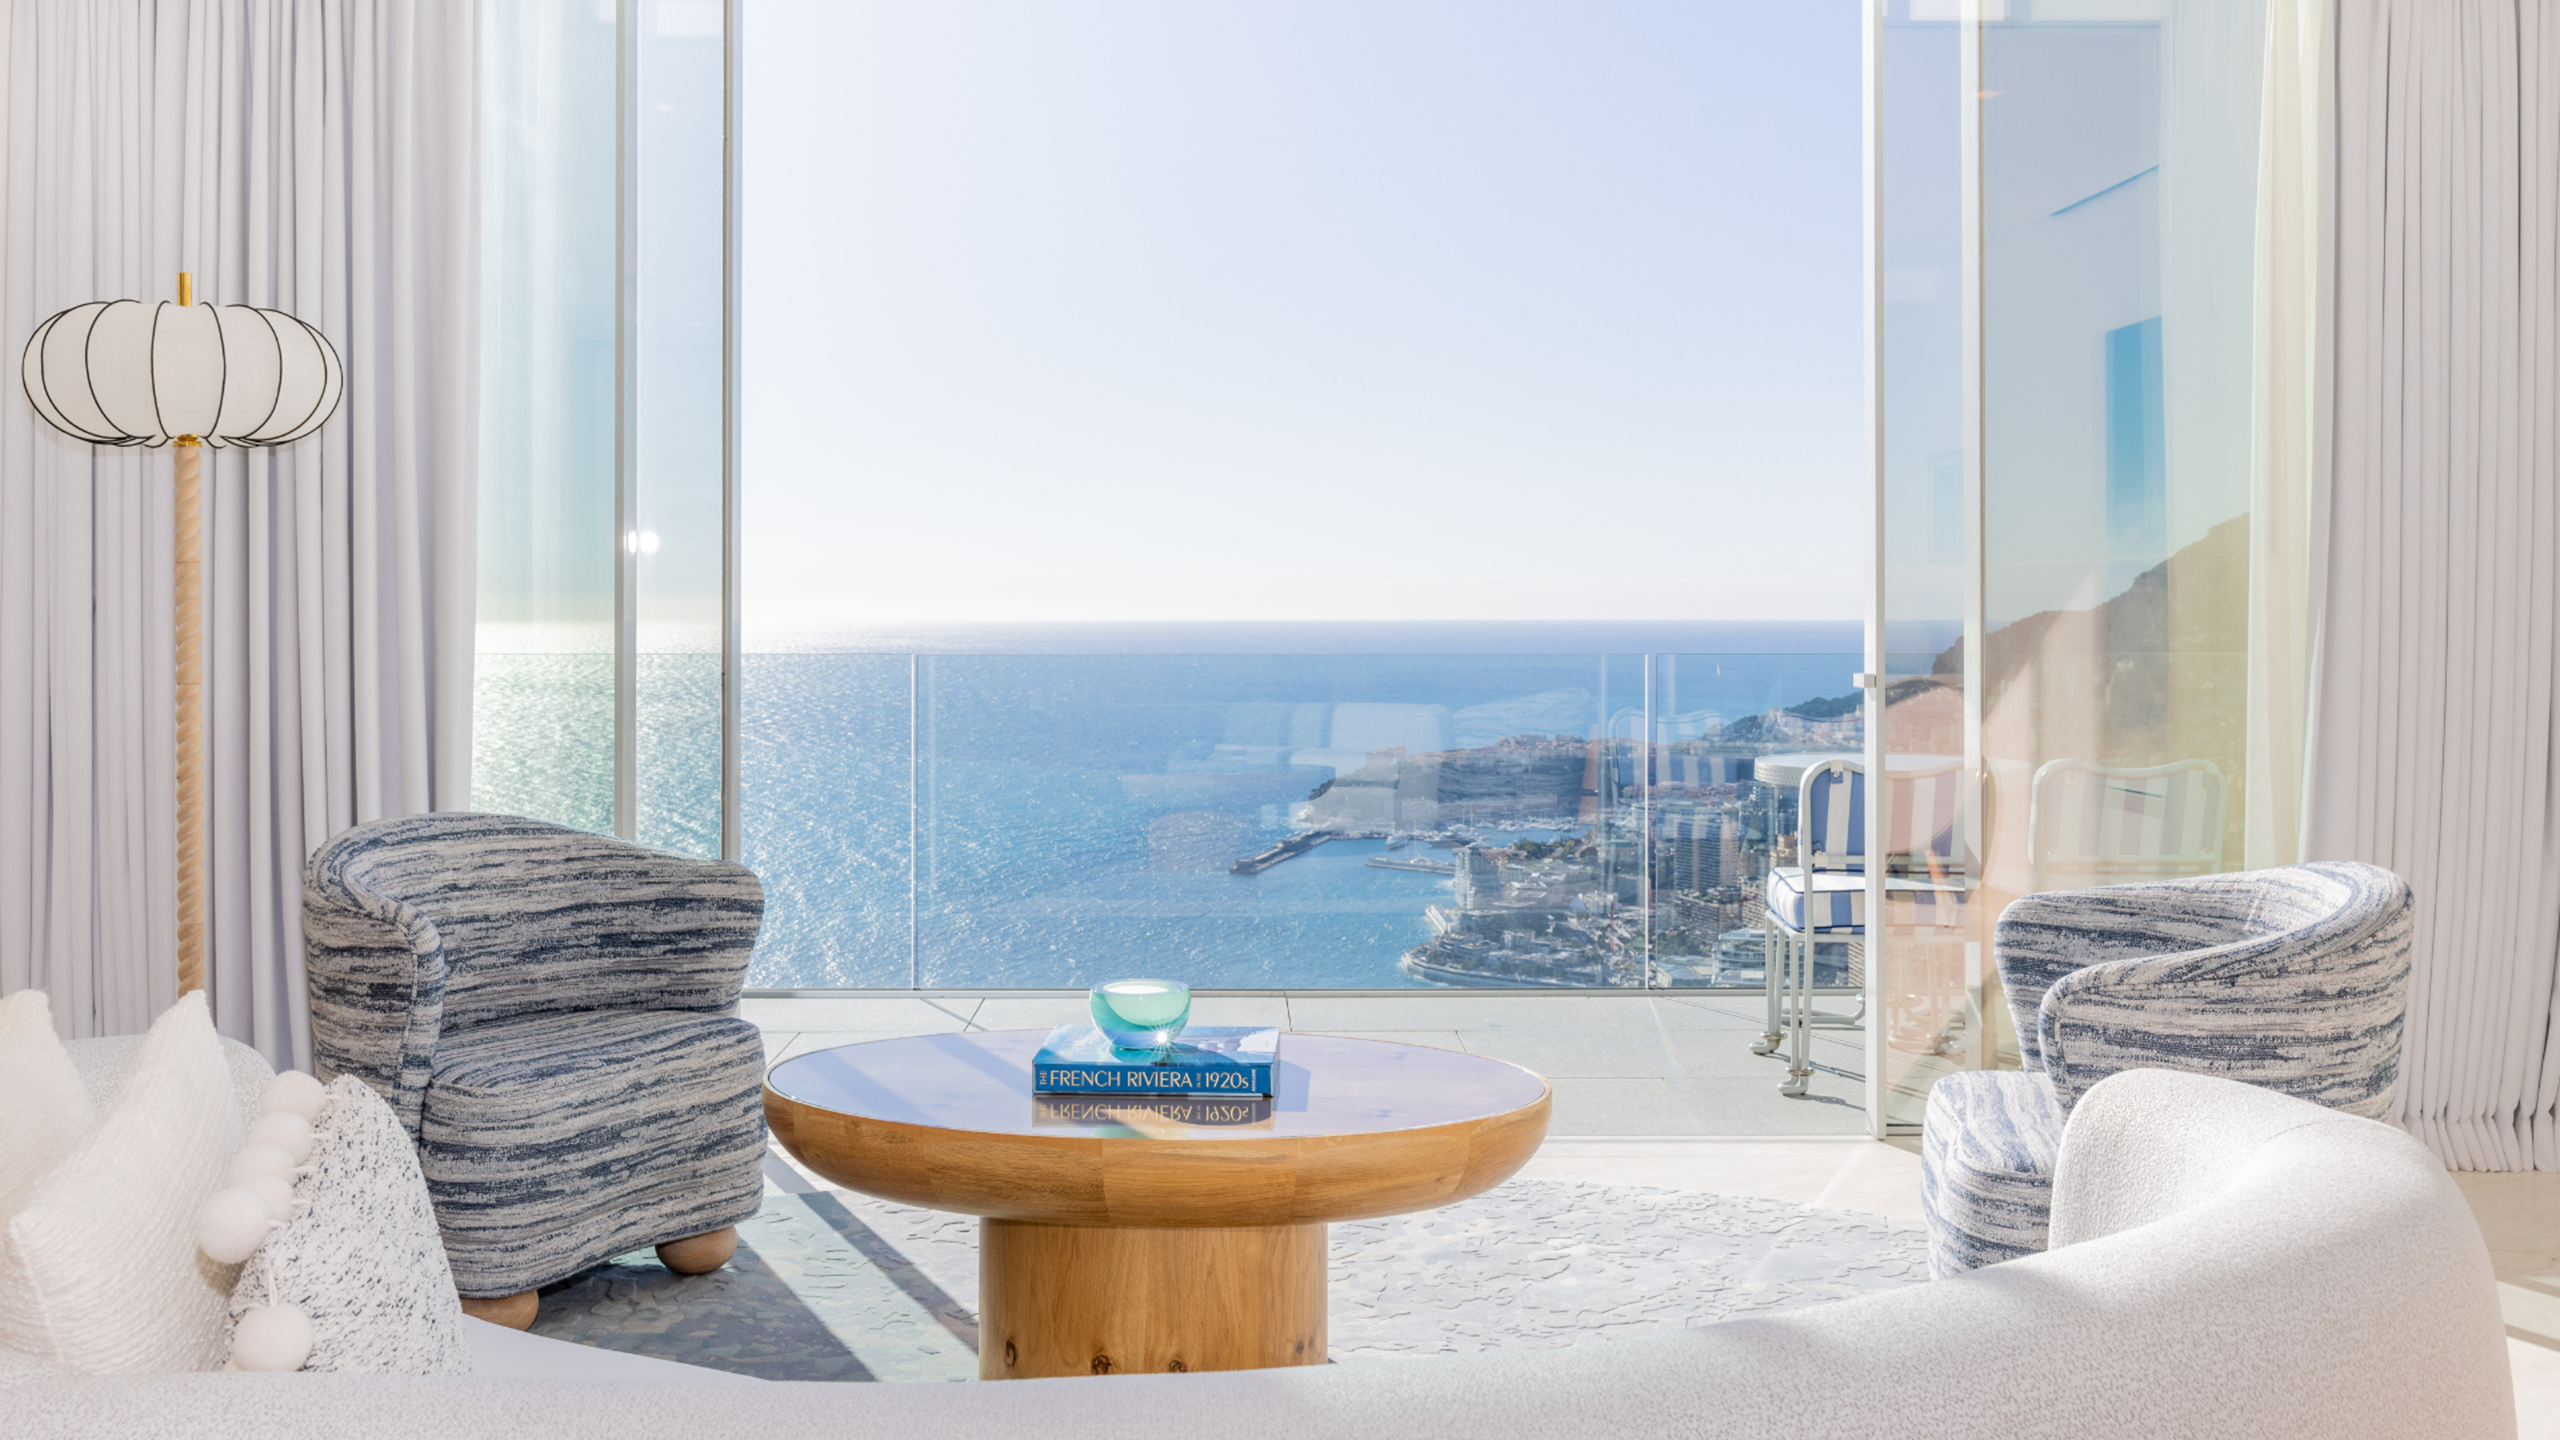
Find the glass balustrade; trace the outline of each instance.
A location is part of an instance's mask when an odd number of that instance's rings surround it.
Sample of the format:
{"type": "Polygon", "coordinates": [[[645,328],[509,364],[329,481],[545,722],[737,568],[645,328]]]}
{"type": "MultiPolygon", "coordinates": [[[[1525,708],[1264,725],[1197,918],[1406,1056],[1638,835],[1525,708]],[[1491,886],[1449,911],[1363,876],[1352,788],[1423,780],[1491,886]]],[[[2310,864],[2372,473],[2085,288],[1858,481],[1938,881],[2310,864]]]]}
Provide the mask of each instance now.
{"type": "MultiPolygon", "coordinates": [[[[1203,988],[1753,988],[1764,983],[1762,915],[1769,868],[1797,861],[1797,778],[1816,757],[1859,755],[1863,727],[1847,649],[1817,653],[1449,655],[750,652],[744,665],[743,858],[764,877],[769,907],[751,983],[761,987],[1060,988],[1140,970],[1177,972],[1203,988]]],[[[484,670],[483,725],[539,724],[578,657],[530,657],[484,670]]],[[[520,770],[480,778],[480,805],[532,813],[597,804],[560,776],[520,770]]],[[[652,792],[680,813],[716,813],[715,777],[672,769],[651,778],[652,792]]],[[[1856,961],[1848,942],[1825,942],[1816,952],[1817,983],[1848,983],[1856,961]]],[[[643,711],[641,744],[676,749],[685,710],[643,711]]]]}

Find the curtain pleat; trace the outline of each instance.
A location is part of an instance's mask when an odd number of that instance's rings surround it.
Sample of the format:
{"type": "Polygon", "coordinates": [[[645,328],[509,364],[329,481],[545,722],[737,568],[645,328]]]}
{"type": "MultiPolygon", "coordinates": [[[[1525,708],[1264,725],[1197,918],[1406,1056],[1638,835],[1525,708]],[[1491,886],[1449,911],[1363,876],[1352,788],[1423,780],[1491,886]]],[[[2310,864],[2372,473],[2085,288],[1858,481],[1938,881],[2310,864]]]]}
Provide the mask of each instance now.
{"type": "MultiPolygon", "coordinates": [[[[0,304],[9,366],[42,317],[89,298],[166,298],[180,269],[194,270],[201,300],[277,307],[313,323],[339,347],[348,375],[345,405],[315,437],[277,451],[207,451],[206,526],[212,956],[208,979],[218,1026],[284,1065],[309,1064],[298,898],[301,863],[313,847],[355,822],[467,803],[477,382],[476,5],[407,0],[4,0],[0,304]]],[[[41,986],[72,1034],[138,1031],[174,997],[175,905],[170,456],[86,447],[43,426],[12,383],[0,413],[0,991],[41,986]]]]}
{"type": "Polygon", "coordinates": [[[2560,794],[2555,794],[2555,647],[2560,647],[2560,449],[2555,449],[2560,311],[2560,35],[2542,5],[2483,0],[2343,0],[2337,13],[2331,362],[2326,471],[2312,506],[2312,702],[2304,786],[2303,854],[2386,864],[2411,880],[2420,906],[2400,1108],[2402,1122],[2456,1169],[2560,1168],[2553,1109],[2560,1096],[2560,794]]]}

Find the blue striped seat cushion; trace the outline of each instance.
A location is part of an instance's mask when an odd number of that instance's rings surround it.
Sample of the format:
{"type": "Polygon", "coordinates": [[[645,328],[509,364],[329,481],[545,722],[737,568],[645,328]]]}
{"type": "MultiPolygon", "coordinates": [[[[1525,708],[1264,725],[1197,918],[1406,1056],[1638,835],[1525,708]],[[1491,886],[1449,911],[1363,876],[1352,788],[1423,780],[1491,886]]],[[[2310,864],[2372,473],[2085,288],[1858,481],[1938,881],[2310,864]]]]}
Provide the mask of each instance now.
{"type": "Polygon", "coordinates": [[[1808,907],[1817,932],[1859,932],[1864,924],[1865,877],[1858,873],[1816,871],[1809,908],[1802,868],[1788,867],[1771,870],[1766,887],[1767,910],[1781,927],[1800,934],[1806,929],[1808,907]]]}
{"type": "MultiPolygon", "coordinates": [[[[1900,925],[1946,926],[1962,924],[1967,895],[1960,885],[1887,877],[1891,922],[1900,925]]],[[[1863,932],[1866,877],[1861,873],[1816,871],[1810,905],[1817,933],[1857,934],[1863,932]]],[[[1771,871],[1766,888],[1766,909],[1779,925],[1792,933],[1803,934],[1808,906],[1801,869],[1790,867],[1771,871]]]]}
{"type": "Polygon", "coordinates": [[[1932,1276],[1941,1278],[2045,1249],[2053,1176],[2065,1115],[2046,1076],[2038,1072],[1988,1071],[1943,1076],[1931,1087],[1924,1126],[1922,1200],[1929,1231],[1932,1276]]]}
{"type": "Polygon", "coordinates": [[[563,1278],[618,1252],[722,1228],[754,1213],[761,1198],[763,1049],[755,1026],[731,1015],[679,1011],[600,1011],[538,1016],[449,1031],[441,1038],[423,1108],[419,1155],[459,1291],[468,1296],[509,1295],[563,1278]]]}

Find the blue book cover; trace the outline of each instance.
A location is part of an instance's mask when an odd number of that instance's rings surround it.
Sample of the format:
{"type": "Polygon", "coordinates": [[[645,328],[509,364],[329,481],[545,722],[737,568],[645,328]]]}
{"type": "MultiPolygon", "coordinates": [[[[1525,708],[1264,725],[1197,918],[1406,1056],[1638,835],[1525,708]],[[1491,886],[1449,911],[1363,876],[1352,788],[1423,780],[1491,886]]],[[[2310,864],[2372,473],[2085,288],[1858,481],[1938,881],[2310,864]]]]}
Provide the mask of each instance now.
{"type": "Polygon", "coordinates": [[[1049,1094],[1085,1093],[1271,1096],[1279,1032],[1269,1027],[1188,1026],[1168,1051],[1133,1060],[1121,1058],[1098,1028],[1090,1025],[1063,1025],[1054,1029],[1034,1059],[1033,1091],[1049,1094]]]}

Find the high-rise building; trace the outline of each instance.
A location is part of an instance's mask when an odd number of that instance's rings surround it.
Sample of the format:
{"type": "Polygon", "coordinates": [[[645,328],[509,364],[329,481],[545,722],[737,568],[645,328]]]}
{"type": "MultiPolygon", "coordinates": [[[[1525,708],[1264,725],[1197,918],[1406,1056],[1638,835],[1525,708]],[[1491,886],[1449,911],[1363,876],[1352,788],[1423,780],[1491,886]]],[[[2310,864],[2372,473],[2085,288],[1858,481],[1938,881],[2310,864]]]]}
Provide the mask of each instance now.
{"type": "Polygon", "coordinates": [[[1498,865],[1493,855],[1479,846],[1467,844],[1454,852],[1456,904],[1462,911],[1492,904],[1502,897],[1502,884],[1498,865]]]}
{"type": "Polygon", "coordinates": [[[1668,811],[1659,822],[1661,841],[1669,856],[1669,889],[1696,894],[1721,886],[1741,883],[1740,829],[1722,811],[1704,806],[1681,805],[1668,811]]]}

